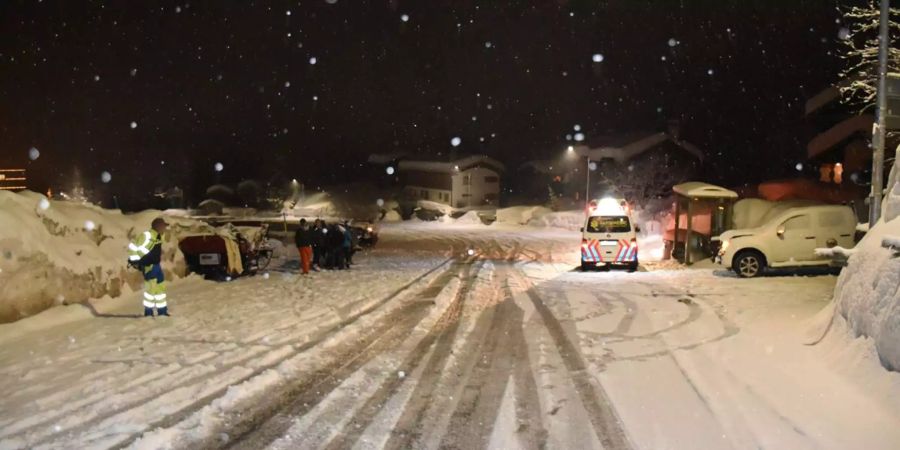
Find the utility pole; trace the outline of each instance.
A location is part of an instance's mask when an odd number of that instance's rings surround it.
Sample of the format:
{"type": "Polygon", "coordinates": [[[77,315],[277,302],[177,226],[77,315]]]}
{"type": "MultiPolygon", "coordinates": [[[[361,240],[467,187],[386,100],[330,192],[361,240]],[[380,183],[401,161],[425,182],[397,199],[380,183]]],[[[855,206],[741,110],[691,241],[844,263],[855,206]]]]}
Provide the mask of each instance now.
{"type": "Polygon", "coordinates": [[[586,188],[585,201],[586,207],[585,205],[585,210],[587,210],[587,207],[590,203],[590,175],[591,169],[590,165],[591,165],[590,155],[588,154],[587,158],[586,175],[586,188]]]}
{"type": "Polygon", "coordinates": [[[877,122],[873,132],[873,162],[871,186],[869,225],[871,228],[880,219],[884,186],[883,179],[886,116],[887,112],[886,82],[888,50],[889,46],[889,0],[881,0],[879,46],[879,59],[877,103],[877,122]]]}

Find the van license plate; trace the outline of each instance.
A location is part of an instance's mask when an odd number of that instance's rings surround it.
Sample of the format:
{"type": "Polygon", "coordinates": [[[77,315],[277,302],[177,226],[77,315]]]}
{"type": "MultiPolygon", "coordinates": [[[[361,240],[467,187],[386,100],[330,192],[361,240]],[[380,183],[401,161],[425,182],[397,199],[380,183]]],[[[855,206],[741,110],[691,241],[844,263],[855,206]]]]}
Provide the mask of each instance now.
{"type": "Polygon", "coordinates": [[[619,245],[619,242],[615,240],[603,240],[599,243],[601,243],[601,245],[609,245],[607,246],[615,245],[619,245]]]}
{"type": "Polygon", "coordinates": [[[217,253],[201,253],[199,256],[199,261],[201,265],[216,265],[220,264],[220,255],[217,253]]]}

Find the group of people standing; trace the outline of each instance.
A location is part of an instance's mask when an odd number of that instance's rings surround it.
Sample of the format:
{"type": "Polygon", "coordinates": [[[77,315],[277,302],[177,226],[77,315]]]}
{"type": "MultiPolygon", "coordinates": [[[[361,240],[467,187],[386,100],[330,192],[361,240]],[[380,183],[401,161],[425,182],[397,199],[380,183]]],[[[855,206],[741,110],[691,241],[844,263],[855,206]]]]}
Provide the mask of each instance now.
{"type": "Polygon", "coordinates": [[[357,238],[352,232],[348,222],[331,224],[327,224],[324,220],[317,219],[311,224],[305,219],[301,219],[300,226],[295,234],[295,242],[301,258],[301,270],[303,274],[308,274],[310,270],[317,271],[321,268],[339,270],[349,269],[357,243],[357,238]]]}

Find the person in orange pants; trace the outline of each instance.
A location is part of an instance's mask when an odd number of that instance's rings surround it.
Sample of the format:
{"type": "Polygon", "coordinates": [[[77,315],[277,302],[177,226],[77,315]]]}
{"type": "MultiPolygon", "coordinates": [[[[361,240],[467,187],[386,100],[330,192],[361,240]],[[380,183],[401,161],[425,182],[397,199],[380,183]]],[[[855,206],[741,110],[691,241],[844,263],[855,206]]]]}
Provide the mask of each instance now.
{"type": "Polygon", "coordinates": [[[308,274],[311,266],[313,252],[312,247],[314,238],[313,231],[305,219],[301,219],[299,227],[295,234],[295,243],[298,249],[301,261],[301,269],[303,274],[308,274]]]}

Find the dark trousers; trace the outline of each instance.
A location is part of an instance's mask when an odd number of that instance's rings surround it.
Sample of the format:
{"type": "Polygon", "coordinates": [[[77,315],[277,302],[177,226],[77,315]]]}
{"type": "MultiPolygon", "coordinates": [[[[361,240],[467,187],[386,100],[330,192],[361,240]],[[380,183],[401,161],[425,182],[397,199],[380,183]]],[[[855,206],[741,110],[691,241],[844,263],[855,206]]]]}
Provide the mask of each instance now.
{"type": "Polygon", "coordinates": [[[352,264],[352,259],[354,251],[353,251],[352,247],[344,247],[345,248],[343,248],[345,260],[344,258],[345,267],[349,268],[350,264],[352,264]]]}
{"type": "Polygon", "coordinates": [[[313,254],[312,261],[312,265],[317,266],[323,265],[322,264],[322,251],[320,246],[316,245],[315,244],[312,248],[313,254]]]}
{"type": "Polygon", "coordinates": [[[329,267],[336,269],[344,269],[346,265],[345,254],[343,247],[338,247],[330,250],[329,267]]]}

